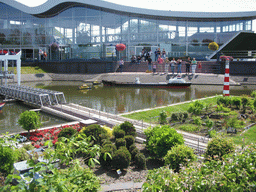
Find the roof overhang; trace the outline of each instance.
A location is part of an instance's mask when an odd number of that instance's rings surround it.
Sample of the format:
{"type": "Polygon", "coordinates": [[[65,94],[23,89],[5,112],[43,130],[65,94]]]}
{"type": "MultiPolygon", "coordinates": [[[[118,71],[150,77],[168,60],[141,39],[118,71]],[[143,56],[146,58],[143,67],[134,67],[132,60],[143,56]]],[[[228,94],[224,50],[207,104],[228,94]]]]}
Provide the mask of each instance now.
{"type": "Polygon", "coordinates": [[[170,20],[189,21],[218,21],[241,20],[248,20],[256,18],[256,11],[244,12],[193,12],[171,11],[155,10],[139,8],[127,6],[120,5],[104,1],[98,0],[49,0],[43,4],[39,6],[35,7],[29,7],[13,0],[0,0],[0,2],[4,3],[24,12],[33,15],[37,17],[51,17],[73,6],[80,6],[103,11],[114,13],[118,13],[124,15],[138,16],[139,17],[154,19],[170,20]]]}

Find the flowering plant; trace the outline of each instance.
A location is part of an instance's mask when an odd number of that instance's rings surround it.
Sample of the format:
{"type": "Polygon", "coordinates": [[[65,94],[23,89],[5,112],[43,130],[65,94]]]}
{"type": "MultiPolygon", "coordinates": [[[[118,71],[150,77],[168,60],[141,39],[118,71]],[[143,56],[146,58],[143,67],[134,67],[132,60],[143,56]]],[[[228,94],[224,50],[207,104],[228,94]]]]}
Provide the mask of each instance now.
{"type": "MultiPolygon", "coordinates": [[[[77,125],[66,125],[59,127],[55,127],[50,129],[38,130],[35,131],[30,133],[28,140],[33,142],[31,143],[34,147],[38,148],[42,147],[47,140],[52,140],[52,143],[55,144],[58,140],[58,135],[62,129],[69,127],[70,127],[77,130],[78,131],[82,130],[81,129],[79,124],[75,124],[77,125]]],[[[22,136],[24,136],[28,137],[28,134],[26,133],[21,133],[22,136]]]]}

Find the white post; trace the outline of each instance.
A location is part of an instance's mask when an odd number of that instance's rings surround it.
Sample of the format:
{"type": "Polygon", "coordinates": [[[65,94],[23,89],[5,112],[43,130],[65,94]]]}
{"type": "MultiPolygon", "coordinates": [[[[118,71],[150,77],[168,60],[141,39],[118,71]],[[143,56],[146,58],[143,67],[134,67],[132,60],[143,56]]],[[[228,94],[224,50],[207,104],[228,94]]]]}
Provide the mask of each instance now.
{"type": "Polygon", "coordinates": [[[7,80],[8,66],[8,60],[6,59],[4,59],[4,72],[5,82],[5,86],[7,86],[7,80]]]}

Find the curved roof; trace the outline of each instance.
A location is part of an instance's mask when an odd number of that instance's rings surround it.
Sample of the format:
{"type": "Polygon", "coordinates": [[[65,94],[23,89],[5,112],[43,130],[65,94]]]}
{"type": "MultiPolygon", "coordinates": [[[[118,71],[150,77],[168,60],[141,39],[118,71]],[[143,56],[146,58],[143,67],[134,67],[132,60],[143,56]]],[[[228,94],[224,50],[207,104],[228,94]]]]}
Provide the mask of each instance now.
{"type": "Polygon", "coordinates": [[[256,17],[256,11],[244,12],[191,12],[171,11],[167,11],[146,9],[127,6],[120,5],[112,3],[99,0],[49,0],[45,3],[36,7],[29,7],[23,4],[17,2],[13,0],[0,0],[0,2],[4,3],[24,12],[38,17],[51,17],[65,10],[70,7],[75,6],[80,6],[104,11],[126,15],[136,16],[154,19],[173,20],[178,20],[185,21],[183,20],[200,21],[219,21],[232,20],[255,19],[256,17]]]}

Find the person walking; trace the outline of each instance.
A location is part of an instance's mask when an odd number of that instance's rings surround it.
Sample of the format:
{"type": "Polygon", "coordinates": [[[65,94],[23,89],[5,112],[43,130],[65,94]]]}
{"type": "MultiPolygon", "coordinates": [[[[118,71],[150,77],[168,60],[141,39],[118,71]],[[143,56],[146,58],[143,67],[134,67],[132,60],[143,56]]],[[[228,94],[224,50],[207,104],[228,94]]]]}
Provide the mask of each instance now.
{"type": "Polygon", "coordinates": [[[124,64],[124,60],[122,58],[119,62],[120,73],[121,72],[122,73],[123,68],[124,64]]]}
{"type": "Polygon", "coordinates": [[[192,74],[195,74],[196,69],[197,65],[197,61],[195,59],[194,57],[191,63],[192,65],[192,74]]]}
{"type": "Polygon", "coordinates": [[[165,60],[165,74],[168,74],[169,70],[168,70],[170,63],[169,58],[168,60],[168,56],[165,60]]]}
{"type": "Polygon", "coordinates": [[[182,60],[180,57],[177,61],[177,74],[180,73],[181,75],[181,70],[182,60]]]}
{"type": "Polygon", "coordinates": [[[190,72],[190,68],[191,62],[190,57],[188,57],[188,60],[186,62],[186,73],[188,76],[190,72]]]}
{"type": "Polygon", "coordinates": [[[152,63],[152,58],[151,60],[150,54],[147,59],[148,69],[149,72],[152,71],[151,67],[152,63]]]}
{"type": "Polygon", "coordinates": [[[172,74],[174,75],[175,68],[176,62],[175,58],[173,58],[170,63],[172,74]]]}

